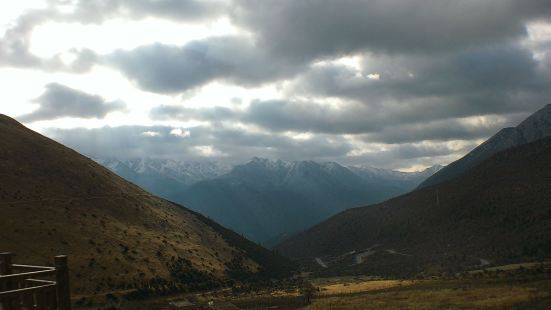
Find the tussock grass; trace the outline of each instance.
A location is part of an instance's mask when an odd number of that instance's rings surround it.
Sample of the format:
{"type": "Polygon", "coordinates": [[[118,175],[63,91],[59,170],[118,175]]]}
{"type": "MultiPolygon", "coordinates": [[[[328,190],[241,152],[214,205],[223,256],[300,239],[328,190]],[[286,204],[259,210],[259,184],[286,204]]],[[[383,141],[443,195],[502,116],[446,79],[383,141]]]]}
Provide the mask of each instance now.
{"type": "Polygon", "coordinates": [[[356,294],[345,296],[336,296],[314,299],[312,304],[303,309],[308,310],[319,310],[380,309],[505,309],[521,307],[533,308],[529,305],[536,305],[551,298],[551,280],[527,281],[518,281],[510,280],[506,281],[456,280],[426,280],[418,281],[411,285],[386,290],[368,291],[364,294],[356,294]]]}
{"type": "Polygon", "coordinates": [[[317,295],[324,296],[343,294],[351,294],[392,288],[413,285],[415,282],[411,280],[404,281],[400,280],[377,280],[375,281],[370,281],[351,283],[343,283],[333,284],[325,286],[320,287],[320,291],[317,295]]]}

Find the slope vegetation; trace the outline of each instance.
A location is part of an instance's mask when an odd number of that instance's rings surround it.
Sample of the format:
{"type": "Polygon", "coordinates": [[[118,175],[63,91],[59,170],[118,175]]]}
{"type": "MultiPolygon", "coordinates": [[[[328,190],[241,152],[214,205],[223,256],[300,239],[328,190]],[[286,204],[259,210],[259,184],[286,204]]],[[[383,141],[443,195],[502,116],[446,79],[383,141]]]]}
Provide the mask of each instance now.
{"type": "Polygon", "coordinates": [[[300,259],[312,266],[317,265],[328,273],[364,273],[390,275],[410,275],[425,271],[429,272],[454,271],[476,266],[549,258],[551,254],[551,157],[551,137],[500,152],[453,180],[434,186],[424,188],[377,205],[347,210],[312,228],[293,237],[275,248],[282,253],[300,259]]]}
{"type": "Polygon", "coordinates": [[[211,221],[182,207],[153,196],[78,153],[32,131],[7,116],[0,115],[0,251],[16,252],[16,261],[37,264],[50,264],[54,255],[69,254],[73,290],[76,296],[125,289],[153,290],[159,292],[202,289],[225,283],[238,275],[240,279],[255,276],[280,276],[288,272],[289,262],[211,221]]]}

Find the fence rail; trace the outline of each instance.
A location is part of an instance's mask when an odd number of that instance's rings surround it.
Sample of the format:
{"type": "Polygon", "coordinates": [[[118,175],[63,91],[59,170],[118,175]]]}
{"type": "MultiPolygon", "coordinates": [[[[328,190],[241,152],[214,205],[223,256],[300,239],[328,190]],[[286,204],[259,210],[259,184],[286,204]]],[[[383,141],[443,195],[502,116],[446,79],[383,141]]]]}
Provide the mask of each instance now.
{"type": "Polygon", "coordinates": [[[14,253],[0,253],[0,310],[21,310],[25,309],[32,310],[71,310],[68,268],[67,263],[67,256],[56,256],[54,259],[54,267],[16,264],[12,264],[14,253]],[[45,277],[54,279],[41,279],[45,277]]]}

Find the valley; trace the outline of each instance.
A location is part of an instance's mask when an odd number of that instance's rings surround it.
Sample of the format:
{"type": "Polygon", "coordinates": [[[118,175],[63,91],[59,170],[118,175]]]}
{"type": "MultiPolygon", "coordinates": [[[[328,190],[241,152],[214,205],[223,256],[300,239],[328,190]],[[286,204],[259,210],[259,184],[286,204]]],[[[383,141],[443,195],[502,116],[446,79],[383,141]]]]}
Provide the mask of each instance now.
{"type": "Polygon", "coordinates": [[[0,310],[390,310],[399,309],[550,310],[551,302],[551,0],[21,0],[0,2],[0,203],[0,310]]]}
{"type": "Polygon", "coordinates": [[[254,158],[243,164],[229,166],[214,162],[196,162],[188,163],[169,160],[150,159],[128,160],[106,159],[94,159],[99,163],[121,176],[154,194],[169,200],[179,203],[207,216],[252,240],[271,248],[284,239],[299,231],[307,228],[345,209],[378,202],[414,189],[425,179],[439,170],[441,166],[430,167],[423,171],[410,173],[381,169],[365,166],[345,166],[332,162],[297,161],[293,162],[260,158],[254,158]]]}
{"type": "MultiPolygon", "coordinates": [[[[191,303],[200,308],[242,309],[277,307],[281,309],[334,309],[377,308],[390,302],[399,309],[408,307],[491,308],[540,306],[549,304],[549,240],[551,188],[551,139],[546,133],[549,105],[520,124],[542,134],[542,138],[504,149],[499,146],[486,158],[449,181],[412,190],[424,178],[447,169],[433,168],[420,173],[403,173],[363,167],[345,167],[335,163],[273,161],[256,158],[245,164],[227,168],[215,163],[187,165],[142,160],[125,167],[144,178],[156,171],[158,175],[150,180],[163,180],[170,175],[194,175],[195,181],[175,180],[185,189],[178,193],[204,206],[218,206],[210,211],[196,212],[147,192],[80,154],[34,132],[5,116],[0,117],[1,168],[0,209],[3,221],[0,246],[38,264],[48,264],[48,258],[58,253],[69,253],[73,301],[80,309],[110,307],[135,309],[164,308],[171,303],[191,303]],[[270,251],[230,230],[235,220],[241,220],[242,227],[267,227],[269,220],[291,231],[309,223],[300,213],[309,218],[313,226],[286,239],[270,251]],[[370,206],[339,209],[330,209],[344,199],[353,205],[374,197],[383,201],[370,206]],[[236,209],[247,205],[246,196],[254,198],[248,207],[255,217],[236,209]],[[389,189],[397,191],[396,198],[383,200],[389,189]],[[221,226],[211,217],[214,213],[223,218],[221,226]],[[331,218],[324,220],[311,215],[316,212],[331,218]],[[299,207],[290,202],[312,201],[299,207]],[[192,193],[192,189],[205,194],[199,198],[192,193]],[[245,196],[228,195],[233,189],[245,196]],[[363,193],[360,200],[351,193],[363,193]]],[[[449,166],[458,166],[465,158],[449,166]]]]}
{"type": "Polygon", "coordinates": [[[551,294],[549,274],[551,270],[551,262],[497,266],[493,268],[481,269],[440,277],[406,279],[402,278],[387,279],[371,276],[343,276],[319,278],[303,275],[303,280],[310,284],[302,284],[302,288],[288,287],[283,289],[263,290],[236,294],[228,290],[214,291],[201,294],[174,296],[167,299],[151,300],[145,304],[129,303],[137,309],[162,308],[168,303],[185,300],[194,304],[200,309],[329,309],[339,310],[358,309],[379,309],[383,308],[402,309],[433,309],[437,308],[456,309],[544,309],[551,304],[551,294]]]}

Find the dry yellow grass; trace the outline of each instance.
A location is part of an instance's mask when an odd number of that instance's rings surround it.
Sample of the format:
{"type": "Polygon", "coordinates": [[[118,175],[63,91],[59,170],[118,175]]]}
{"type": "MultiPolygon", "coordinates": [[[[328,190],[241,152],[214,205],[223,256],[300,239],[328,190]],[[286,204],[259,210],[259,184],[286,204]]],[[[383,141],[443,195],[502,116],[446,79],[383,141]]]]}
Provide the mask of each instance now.
{"type": "Polygon", "coordinates": [[[517,270],[523,268],[529,269],[534,268],[540,266],[551,266],[551,261],[547,261],[543,262],[535,262],[525,263],[511,264],[492,267],[481,269],[469,271],[469,273],[478,273],[486,271],[499,271],[497,270],[506,271],[517,270]]]}
{"type": "Polygon", "coordinates": [[[395,287],[408,286],[414,284],[415,282],[411,280],[401,281],[403,280],[378,280],[374,281],[357,282],[349,283],[345,283],[333,284],[325,286],[320,286],[320,291],[318,295],[325,296],[332,295],[345,294],[349,294],[379,290],[391,288],[395,287]]]}
{"type": "Polygon", "coordinates": [[[312,304],[305,308],[305,310],[319,310],[382,309],[501,309],[510,308],[520,304],[536,301],[545,298],[551,298],[551,280],[534,283],[517,283],[512,286],[502,283],[485,284],[465,282],[451,282],[452,286],[445,281],[421,281],[408,287],[383,291],[373,291],[349,296],[327,297],[314,299],[312,304]]]}

